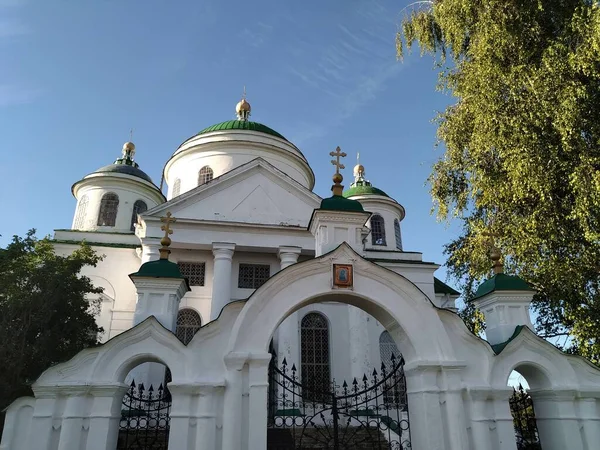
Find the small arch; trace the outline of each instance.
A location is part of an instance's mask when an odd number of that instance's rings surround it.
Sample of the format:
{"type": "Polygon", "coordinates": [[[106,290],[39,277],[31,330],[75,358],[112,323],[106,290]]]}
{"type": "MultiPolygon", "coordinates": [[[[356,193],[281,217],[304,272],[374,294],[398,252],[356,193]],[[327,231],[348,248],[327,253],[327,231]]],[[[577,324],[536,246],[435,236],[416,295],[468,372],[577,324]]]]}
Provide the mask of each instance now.
{"type": "Polygon", "coordinates": [[[400,223],[398,219],[394,219],[394,227],[395,235],[396,247],[399,251],[403,249],[402,244],[401,232],[400,227],[400,223]]]}
{"type": "Polygon", "coordinates": [[[183,308],[179,310],[177,317],[175,334],[180,341],[185,345],[187,345],[202,326],[201,322],[201,318],[198,312],[190,308],[183,308]]]}
{"type": "Polygon", "coordinates": [[[370,219],[371,227],[372,245],[378,245],[385,246],[386,244],[385,225],[384,220],[382,216],[375,213],[370,219]]]}
{"type": "Polygon", "coordinates": [[[77,209],[76,217],[73,225],[73,229],[77,230],[81,230],[84,226],[87,207],[89,202],[89,198],[87,193],[80,198],[77,209]]]}
{"type": "Polygon", "coordinates": [[[137,218],[138,214],[142,214],[148,210],[147,204],[143,201],[142,200],[138,200],[134,203],[131,221],[131,225],[130,229],[131,231],[135,231],[135,226],[137,223],[137,218]]]}
{"type": "Polygon", "coordinates": [[[200,169],[198,176],[198,185],[202,185],[207,183],[211,181],[214,177],[214,173],[212,169],[208,166],[205,166],[200,169]]]}
{"type": "Polygon", "coordinates": [[[119,203],[119,198],[117,194],[111,192],[103,195],[100,206],[98,217],[97,226],[103,226],[113,227],[115,226],[119,203]]]}
{"type": "Polygon", "coordinates": [[[301,360],[301,378],[303,383],[311,388],[312,391],[327,392],[331,378],[329,324],[327,318],[322,314],[318,312],[310,312],[301,319],[300,334],[301,360]]]}
{"type": "Polygon", "coordinates": [[[172,190],[172,196],[170,197],[175,197],[180,195],[181,184],[181,180],[178,178],[176,179],[175,179],[172,190]]]}
{"type": "MultiPolygon", "coordinates": [[[[518,449],[534,449],[541,450],[540,438],[537,426],[536,415],[534,405],[534,401],[529,392],[529,381],[519,372],[515,370],[515,375],[521,375],[515,380],[518,380],[518,385],[512,384],[513,393],[509,400],[510,411],[513,418],[513,424],[515,433],[515,437],[518,449]]],[[[532,374],[536,372],[538,369],[524,365],[525,372],[532,374]]]]}

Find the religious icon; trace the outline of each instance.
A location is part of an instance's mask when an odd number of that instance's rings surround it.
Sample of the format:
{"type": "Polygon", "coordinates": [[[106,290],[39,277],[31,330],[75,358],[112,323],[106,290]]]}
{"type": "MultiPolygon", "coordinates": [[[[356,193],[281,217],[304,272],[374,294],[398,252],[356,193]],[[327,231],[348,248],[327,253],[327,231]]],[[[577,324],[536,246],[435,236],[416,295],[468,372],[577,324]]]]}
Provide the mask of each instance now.
{"type": "Polygon", "coordinates": [[[333,283],[335,287],[352,287],[353,283],[352,265],[333,264],[333,283]]]}

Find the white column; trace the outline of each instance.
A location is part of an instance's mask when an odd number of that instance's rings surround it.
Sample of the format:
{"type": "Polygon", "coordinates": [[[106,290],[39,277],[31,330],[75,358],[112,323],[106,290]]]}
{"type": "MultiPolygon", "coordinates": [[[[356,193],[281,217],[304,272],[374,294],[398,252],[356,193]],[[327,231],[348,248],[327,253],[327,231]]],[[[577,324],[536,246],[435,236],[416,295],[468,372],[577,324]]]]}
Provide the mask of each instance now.
{"type": "Polygon", "coordinates": [[[116,448],[118,436],[121,413],[122,400],[127,388],[126,384],[121,384],[116,386],[94,387],[91,392],[93,397],[89,419],[90,419],[86,450],[113,450],[116,448]]]}
{"type": "Polygon", "coordinates": [[[446,450],[446,439],[440,405],[439,387],[437,385],[437,377],[440,367],[416,367],[405,369],[407,388],[410,423],[411,445],[414,450],[446,450]]]}
{"type": "Polygon", "coordinates": [[[583,398],[580,398],[578,403],[579,409],[579,414],[582,425],[582,433],[584,442],[588,443],[584,450],[593,450],[600,440],[600,406],[598,403],[598,399],[593,397],[587,397],[583,398]]]}
{"type": "MultiPolygon", "coordinates": [[[[279,326],[277,330],[278,342],[277,354],[278,362],[279,367],[285,359],[290,370],[294,364],[298,370],[300,370],[299,359],[300,346],[299,340],[298,317],[298,312],[294,312],[283,321],[279,326]]],[[[280,247],[278,253],[280,261],[280,271],[296,263],[300,254],[301,249],[298,247],[280,247]]]]}
{"type": "Polygon", "coordinates": [[[142,241],[142,264],[146,263],[146,262],[158,260],[160,256],[159,252],[159,248],[161,247],[160,243],[160,239],[156,238],[143,238],[142,241]]]}
{"type": "Polygon", "coordinates": [[[493,409],[495,416],[495,420],[496,438],[498,442],[498,450],[516,450],[516,441],[513,418],[510,408],[510,399],[514,392],[512,388],[507,388],[503,390],[495,390],[493,393],[493,409]]]}
{"type": "Polygon", "coordinates": [[[50,392],[43,394],[37,390],[35,391],[36,399],[32,420],[31,431],[35,430],[29,436],[27,448],[38,450],[48,450],[53,442],[52,438],[53,430],[53,415],[56,403],[57,392],[50,392]]]}
{"type": "Polygon", "coordinates": [[[445,391],[442,397],[444,401],[443,409],[448,431],[447,441],[448,445],[448,450],[463,450],[469,447],[465,417],[464,413],[465,407],[462,396],[461,367],[455,368],[444,368],[442,373],[445,391]]]}
{"type": "MultiPolygon", "coordinates": [[[[348,304],[349,324],[349,329],[344,332],[348,332],[350,359],[351,375],[350,379],[355,378],[360,382],[365,374],[368,378],[373,369],[370,360],[370,346],[368,330],[367,313],[360,309],[348,304]]],[[[341,374],[333,374],[334,378],[339,378],[341,374]]]]}
{"type": "Polygon", "coordinates": [[[268,368],[271,356],[268,352],[263,354],[253,354],[249,362],[249,424],[248,449],[257,450],[266,450],[267,444],[267,415],[268,391],[269,382],[268,377],[268,368]]]}
{"type": "Polygon", "coordinates": [[[67,397],[64,412],[63,410],[58,450],[80,450],[82,447],[83,419],[87,398],[79,393],[67,397]]]}
{"type": "MultiPolygon", "coordinates": [[[[242,411],[243,381],[243,375],[242,370],[249,356],[247,353],[231,353],[225,356],[224,360],[227,371],[226,374],[226,386],[224,395],[223,414],[222,441],[222,450],[240,450],[242,447],[242,422],[243,418],[242,411]]],[[[266,401],[263,407],[266,414],[266,401]]]]}
{"type": "Polygon", "coordinates": [[[576,392],[571,390],[535,390],[531,389],[530,394],[533,400],[533,404],[539,435],[541,445],[544,450],[558,450],[567,448],[570,450],[583,450],[584,447],[580,431],[579,422],[574,406],[574,401],[576,392]]]}
{"type": "Polygon", "coordinates": [[[214,320],[220,315],[221,311],[231,300],[232,266],[232,259],[235,247],[234,243],[213,243],[214,266],[213,270],[212,299],[210,321],[214,320]]]}

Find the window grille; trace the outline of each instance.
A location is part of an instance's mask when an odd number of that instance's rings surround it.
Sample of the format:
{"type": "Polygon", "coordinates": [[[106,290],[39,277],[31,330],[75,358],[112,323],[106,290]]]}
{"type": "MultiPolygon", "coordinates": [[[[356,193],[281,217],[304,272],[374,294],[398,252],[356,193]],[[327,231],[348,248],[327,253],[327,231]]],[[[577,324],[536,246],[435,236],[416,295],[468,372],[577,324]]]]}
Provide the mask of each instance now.
{"type": "Polygon", "coordinates": [[[396,247],[398,250],[402,250],[402,243],[400,225],[398,218],[394,220],[395,237],[396,243],[396,247]]]}
{"type": "Polygon", "coordinates": [[[384,221],[383,217],[379,215],[373,215],[371,219],[371,223],[372,245],[386,245],[386,241],[384,221]]]}
{"type": "Polygon", "coordinates": [[[113,193],[106,193],[102,198],[98,217],[97,226],[107,226],[114,227],[116,222],[117,213],[118,211],[119,199],[117,195],[113,193]]]}
{"type": "Polygon", "coordinates": [[[205,166],[200,169],[198,177],[198,185],[201,185],[207,183],[213,179],[214,174],[212,169],[208,166],[205,166]]]}
{"type": "MultiPolygon", "coordinates": [[[[396,344],[388,331],[383,331],[379,338],[379,345],[381,361],[384,364],[386,369],[386,373],[391,373],[394,367],[394,361],[397,366],[402,359],[401,354],[396,344]]],[[[398,403],[402,405],[407,405],[407,401],[406,382],[404,376],[402,379],[390,392],[385,393],[387,403],[398,403]]]]}
{"type": "Polygon", "coordinates": [[[197,312],[189,308],[184,308],[179,310],[177,317],[175,335],[185,346],[191,341],[193,337],[201,327],[201,317],[197,312]]]}
{"type": "Polygon", "coordinates": [[[172,191],[172,197],[175,197],[180,195],[181,181],[179,178],[177,178],[174,183],[172,191]]]}
{"type": "Polygon", "coordinates": [[[195,262],[178,262],[178,264],[181,274],[188,279],[190,286],[205,286],[205,263],[203,262],[199,263],[195,262]]]}
{"type": "Polygon", "coordinates": [[[250,264],[240,264],[239,268],[238,285],[239,288],[254,289],[258,288],[270,278],[270,265],[250,264]]]}
{"type": "Polygon", "coordinates": [[[135,226],[137,222],[137,218],[138,214],[141,214],[147,211],[148,208],[146,203],[142,200],[138,200],[134,203],[131,221],[131,225],[130,229],[131,231],[135,231],[135,226]]]}
{"type": "Polygon", "coordinates": [[[78,206],[76,216],[73,227],[75,230],[79,230],[83,229],[85,221],[86,212],[89,201],[88,195],[83,195],[80,200],[78,206]]]}
{"type": "MultiPolygon", "coordinates": [[[[313,394],[309,391],[324,392],[329,392],[330,388],[330,362],[329,339],[329,332],[328,321],[322,314],[316,313],[309,313],[301,320],[301,378],[302,384],[308,388],[306,394],[313,394]]],[[[313,400],[320,401],[320,396],[317,394],[313,400]]]]}

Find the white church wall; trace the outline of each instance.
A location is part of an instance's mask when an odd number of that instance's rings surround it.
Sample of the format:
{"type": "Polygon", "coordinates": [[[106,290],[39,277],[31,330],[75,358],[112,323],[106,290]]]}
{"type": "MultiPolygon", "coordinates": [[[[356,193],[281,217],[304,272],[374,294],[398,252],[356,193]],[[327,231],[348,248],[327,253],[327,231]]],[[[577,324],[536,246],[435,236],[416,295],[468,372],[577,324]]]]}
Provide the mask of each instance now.
{"type": "Polygon", "coordinates": [[[280,261],[275,253],[265,253],[249,252],[235,251],[232,258],[231,299],[234,300],[238,300],[247,299],[256,289],[239,288],[239,280],[240,264],[251,264],[270,265],[270,274],[272,276],[279,271],[280,261]]]}
{"type": "Polygon", "coordinates": [[[204,286],[190,285],[191,291],[186,293],[180,302],[180,308],[191,308],[198,312],[201,316],[202,324],[206,324],[210,319],[212,292],[212,283],[214,267],[214,258],[212,252],[206,250],[188,249],[173,249],[170,256],[170,260],[177,263],[183,262],[204,263],[204,286]]]}
{"type": "Polygon", "coordinates": [[[437,301],[434,288],[434,273],[440,266],[436,264],[416,264],[378,261],[377,264],[387,268],[405,277],[418,287],[437,306],[441,306],[437,301]]]}
{"type": "Polygon", "coordinates": [[[169,186],[169,199],[172,198],[172,186],[178,177],[181,181],[181,194],[198,186],[198,173],[202,167],[209,166],[213,171],[215,178],[224,174],[257,158],[262,158],[307,188],[312,189],[314,182],[314,176],[308,164],[297,148],[288,142],[262,133],[239,131],[229,131],[227,137],[217,132],[210,135],[202,135],[187,141],[180,147],[165,167],[165,178],[169,186]]]}
{"type": "MultiPolygon", "coordinates": [[[[401,221],[404,216],[404,211],[400,205],[388,198],[380,196],[366,195],[351,197],[360,201],[366,211],[373,213],[382,217],[384,221],[385,239],[385,245],[374,244],[370,233],[365,243],[365,248],[372,251],[383,250],[398,250],[395,233],[394,222],[395,219],[399,220],[401,225],[401,221]]],[[[371,228],[370,219],[367,223],[367,227],[371,228]]],[[[400,242],[400,249],[402,247],[400,242]]]]}
{"type": "MultiPolygon", "coordinates": [[[[78,201],[86,194],[88,199],[82,226],[77,228],[88,231],[101,231],[131,233],[131,222],[134,203],[138,200],[144,201],[150,209],[163,202],[163,198],[159,191],[149,183],[142,180],[134,182],[125,176],[116,174],[109,176],[94,176],[83,180],[77,184],[74,193],[78,201]],[[119,201],[115,225],[114,227],[98,225],[98,216],[102,197],[108,193],[114,193],[118,195],[119,201]]],[[[79,207],[79,202],[74,213],[73,229],[76,225],[79,207]]]]}

